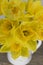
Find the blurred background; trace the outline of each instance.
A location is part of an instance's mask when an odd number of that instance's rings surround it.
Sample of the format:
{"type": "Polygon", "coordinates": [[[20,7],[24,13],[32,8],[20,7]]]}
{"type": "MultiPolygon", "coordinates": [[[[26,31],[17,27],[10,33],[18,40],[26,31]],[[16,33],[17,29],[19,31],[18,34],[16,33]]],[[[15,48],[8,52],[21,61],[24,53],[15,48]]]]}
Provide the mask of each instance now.
{"type": "MultiPolygon", "coordinates": [[[[31,62],[29,64],[26,65],[43,65],[43,44],[41,45],[41,47],[37,50],[38,51],[34,53],[31,62]]],[[[0,53],[0,65],[13,65],[9,63],[8,59],[7,59],[7,53],[0,53]]],[[[42,42],[43,43],[43,42],[42,42]]]]}

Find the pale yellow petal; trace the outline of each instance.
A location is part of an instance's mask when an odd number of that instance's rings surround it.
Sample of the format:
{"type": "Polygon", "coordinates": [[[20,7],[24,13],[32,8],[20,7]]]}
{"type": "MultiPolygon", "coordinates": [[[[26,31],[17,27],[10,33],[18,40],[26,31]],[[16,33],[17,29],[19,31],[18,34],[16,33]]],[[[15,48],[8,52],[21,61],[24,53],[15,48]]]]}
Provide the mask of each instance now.
{"type": "Polygon", "coordinates": [[[41,0],[37,0],[33,1],[35,0],[30,0],[30,2],[28,2],[28,4],[27,11],[31,13],[31,14],[35,14],[40,10],[42,9],[41,0]]]}

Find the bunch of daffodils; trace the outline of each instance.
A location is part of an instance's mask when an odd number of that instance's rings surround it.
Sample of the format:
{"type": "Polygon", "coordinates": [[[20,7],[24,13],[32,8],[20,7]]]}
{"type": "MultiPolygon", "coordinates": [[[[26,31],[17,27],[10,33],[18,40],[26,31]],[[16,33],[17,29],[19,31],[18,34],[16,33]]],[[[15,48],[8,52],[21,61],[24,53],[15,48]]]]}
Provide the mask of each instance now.
{"type": "Polygon", "coordinates": [[[35,52],[36,50],[37,44],[37,40],[43,40],[43,7],[41,3],[41,0],[0,0],[0,16],[3,15],[4,17],[5,18],[0,18],[0,52],[11,52],[13,58],[15,59],[19,57],[20,56],[26,57],[30,56],[30,51],[31,51],[35,52]]]}

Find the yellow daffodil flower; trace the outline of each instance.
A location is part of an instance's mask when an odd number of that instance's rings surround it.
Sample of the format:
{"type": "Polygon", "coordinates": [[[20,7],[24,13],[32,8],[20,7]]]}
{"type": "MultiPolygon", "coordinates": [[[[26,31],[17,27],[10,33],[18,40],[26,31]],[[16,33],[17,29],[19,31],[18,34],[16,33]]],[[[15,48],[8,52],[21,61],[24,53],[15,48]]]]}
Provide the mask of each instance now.
{"type": "Polygon", "coordinates": [[[23,11],[24,11],[26,3],[21,1],[22,0],[17,0],[13,1],[15,0],[11,0],[7,1],[9,0],[4,0],[2,3],[2,4],[1,8],[4,15],[9,18],[13,20],[18,20],[18,19],[23,11]]]}
{"type": "Polygon", "coordinates": [[[31,14],[35,14],[40,10],[42,9],[41,0],[34,0],[36,1],[32,0],[29,0],[28,3],[27,8],[27,12],[29,12],[31,14]]]}
{"type": "Polygon", "coordinates": [[[9,35],[10,33],[11,28],[12,30],[13,24],[10,20],[9,20],[6,18],[2,19],[0,19],[0,43],[3,43],[9,35]]]}
{"type": "Polygon", "coordinates": [[[11,51],[14,51],[12,52],[17,51],[21,49],[21,45],[19,43],[15,42],[13,43],[12,43],[10,47],[11,47],[11,51]]]}
{"type": "Polygon", "coordinates": [[[0,25],[0,32],[1,30],[4,34],[8,34],[10,30],[11,30],[13,26],[10,20],[6,19],[0,19],[1,24],[0,25]]]}
{"type": "Polygon", "coordinates": [[[30,50],[28,48],[23,46],[18,42],[21,42],[17,40],[16,42],[14,38],[14,41],[12,38],[14,37],[11,38],[6,40],[5,45],[0,48],[0,52],[4,52],[2,53],[7,52],[11,52],[13,58],[15,59],[19,57],[19,56],[23,56],[26,57],[30,56],[30,53],[28,51],[30,50]],[[24,52],[24,53],[23,54],[23,52],[24,52]]]}
{"type": "MultiPolygon", "coordinates": [[[[16,37],[14,38],[18,40],[19,39],[24,42],[26,42],[26,41],[31,39],[33,36],[33,39],[35,34],[36,36],[36,33],[34,29],[37,27],[33,28],[32,27],[29,23],[22,23],[18,28],[17,27],[15,31],[14,27],[11,31],[12,36],[16,37]]],[[[36,38],[36,37],[35,36],[35,38],[36,38]]]]}

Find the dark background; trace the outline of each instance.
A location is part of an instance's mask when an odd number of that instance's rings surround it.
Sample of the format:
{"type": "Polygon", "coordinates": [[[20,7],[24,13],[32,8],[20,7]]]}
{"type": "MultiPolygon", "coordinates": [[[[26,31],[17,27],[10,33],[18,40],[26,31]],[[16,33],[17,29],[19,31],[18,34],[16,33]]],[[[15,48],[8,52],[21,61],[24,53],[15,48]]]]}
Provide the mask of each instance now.
{"type": "MultiPolygon", "coordinates": [[[[43,65],[43,42],[41,46],[37,51],[37,52],[34,53],[32,59],[30,63],[26,65],[43,65]]],[[[7,58],[7,53],[3,54],[4,53],[0,53],[0,65],[13,65],[11,64],[10,64],[7,58]]]]}

